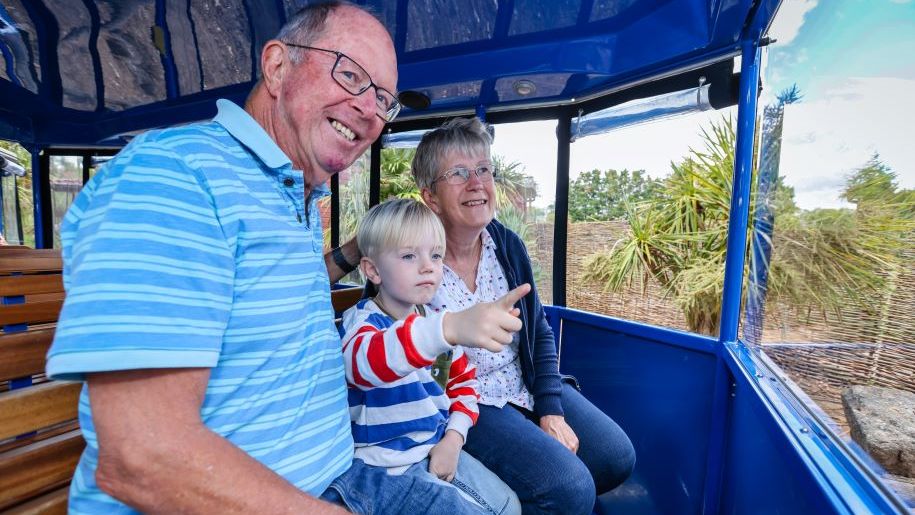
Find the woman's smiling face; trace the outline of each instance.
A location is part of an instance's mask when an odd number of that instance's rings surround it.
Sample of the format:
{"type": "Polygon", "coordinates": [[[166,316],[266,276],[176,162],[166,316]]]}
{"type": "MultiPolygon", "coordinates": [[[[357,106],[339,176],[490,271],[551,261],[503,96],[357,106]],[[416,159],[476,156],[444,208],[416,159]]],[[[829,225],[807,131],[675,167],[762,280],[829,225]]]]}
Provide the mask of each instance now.
{"type": "Polygon", "coordinates": [[[465,230],[481,230],[492,221],[495,215],[495,183],[491,176],[486,180],[481,180],[477,174],[472,172],[480,166],[491,163],[491,159],[488,151],[468,154],[450,151],[441,160],[436,179],[440,178],[445,173],[458,167],[472,170],[466,183],[460,184],[450,184],[444,180],[436,180],[433,186],[424,196],[427,204],[439,216],[446,228],[465,230]]]}

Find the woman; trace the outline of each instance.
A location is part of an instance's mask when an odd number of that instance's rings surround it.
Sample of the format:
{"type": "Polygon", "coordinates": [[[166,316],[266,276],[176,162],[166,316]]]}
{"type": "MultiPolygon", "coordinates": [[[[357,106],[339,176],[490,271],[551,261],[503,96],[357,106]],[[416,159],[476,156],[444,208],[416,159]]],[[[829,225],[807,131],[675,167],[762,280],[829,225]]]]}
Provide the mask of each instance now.
{"type": "MultiPolygon", "coordinates": [[[[500,354],[471,348],[464,351],[476,366],[480,388],[480,415],[476,424],[469,432],[464,449],[502,478],[519,496],[525,514],[544,513],[590,514],[597,494],[605,493],[624,481],[634,467],[635,455],[631,442],[619,426],[584,398],[576,389],[561,380],[554,338],[535,289],[518,303],[524,327],[500,354]]],[[[463,310],[479,302],[494,301],[520,284],[534,282],[529,256],[521,239],[495,219],[495,174],[490,155],[491,137],[478,119],[455,119],[424,136],[413,160],[413,174],[425,202],[440,218],[447,232],[443,282],[431,303],[433,309],[463,310]]]]}

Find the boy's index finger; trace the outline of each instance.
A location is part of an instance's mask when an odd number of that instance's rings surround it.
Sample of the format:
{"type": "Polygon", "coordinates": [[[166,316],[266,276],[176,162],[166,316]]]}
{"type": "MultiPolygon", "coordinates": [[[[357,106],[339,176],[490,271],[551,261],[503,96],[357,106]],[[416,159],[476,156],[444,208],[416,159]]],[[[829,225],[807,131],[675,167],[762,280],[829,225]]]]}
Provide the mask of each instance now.
{"type": "Polygon", "coordinates": [[[522,298],[530,292],[531,288],[530,283],[524,283],[507,293],[507,294],[497,301],[501,306],[507,310],[513,308],[516,302],[522,298]]]}

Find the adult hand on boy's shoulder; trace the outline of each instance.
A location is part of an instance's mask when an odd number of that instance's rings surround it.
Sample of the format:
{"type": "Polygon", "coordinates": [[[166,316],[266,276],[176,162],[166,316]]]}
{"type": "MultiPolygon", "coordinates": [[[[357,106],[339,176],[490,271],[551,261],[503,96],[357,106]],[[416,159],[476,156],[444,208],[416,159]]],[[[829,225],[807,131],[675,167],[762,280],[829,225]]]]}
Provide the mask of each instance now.
{"type": "Polygon", "coordinates": [[[429,472],[444,481],[450,482],[454,479],[461,449],[463,445],[463,437],[456,431],[452,430],[448,430],[443,437],[429,452],[429,472]]]}
{"type": "Polygon", "coordinates": [[[518,309],[514,307],[515,303],[531,291],[531,286],[526,283],[511,291],[496,301],[477,304],[463,311],[446,313],[443,319],[443,335],[447,342],[475,348],[481,348],[495,352],[499,352],[512,341],[512,333],[519,331],[522,327],[518,309]]]}

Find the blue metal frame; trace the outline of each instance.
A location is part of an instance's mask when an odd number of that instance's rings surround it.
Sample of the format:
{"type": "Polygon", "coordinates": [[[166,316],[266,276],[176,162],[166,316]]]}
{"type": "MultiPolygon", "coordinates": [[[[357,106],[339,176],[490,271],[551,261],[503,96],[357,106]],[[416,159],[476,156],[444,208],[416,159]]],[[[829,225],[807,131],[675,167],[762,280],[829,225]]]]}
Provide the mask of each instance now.
{"type": "Polygon", "coordinates": [[[745,40],[742,44],[742,55],[735,156],[735,169],[729,219],[728,237],[723,292],[723,298],[719,338],[719,342],[732,342],[737,340],[740,315],[749,212],[750,190],[752,175],[754,135],[758,94],[760,52],[757,38],[745,40]]]}

